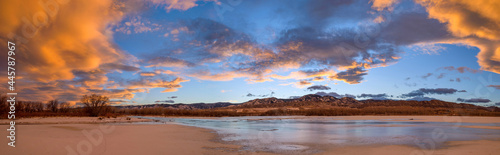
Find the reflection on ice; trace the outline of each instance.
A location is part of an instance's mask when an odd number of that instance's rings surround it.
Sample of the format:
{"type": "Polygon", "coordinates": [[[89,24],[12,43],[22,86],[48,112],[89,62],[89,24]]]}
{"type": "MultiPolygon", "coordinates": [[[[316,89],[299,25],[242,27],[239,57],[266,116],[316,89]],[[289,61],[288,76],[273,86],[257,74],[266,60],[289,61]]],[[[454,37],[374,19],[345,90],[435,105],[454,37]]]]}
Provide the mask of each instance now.
{"type": "MultiPolygon", "coordinates": [[[[477,140],[482,139],[496,139],[500,138],[500,130],[469,128],[465,128],[457,127],[455,123],[430,122],[421,122],[414,120],[402,121],[360,120],[350,120],[318,119],[314,117],[297,119],[293,117],[228,117],[213,119],[178,118],[158,117],[142,117],[161,121],[156,123],[173,123],[211,129],[215,130],[221,137],[223,141],[241,144],[252,150],[261,151],[270,151],[277,152],[302,150],[310,153],[317,151],[310,146],[325,145],[368,145],[373,144],[396,145],[407,145],[419,147],[423,146],[428,147],[438,148],[442,146],[444,142],[449,141],[477,140]]],[[[478,125],[473,123],[460,123],[464,126],[469,125],[478,125]]],[[[480,124],[483,125],[496,126],[500,126],[500,124],[480,124]]]]}

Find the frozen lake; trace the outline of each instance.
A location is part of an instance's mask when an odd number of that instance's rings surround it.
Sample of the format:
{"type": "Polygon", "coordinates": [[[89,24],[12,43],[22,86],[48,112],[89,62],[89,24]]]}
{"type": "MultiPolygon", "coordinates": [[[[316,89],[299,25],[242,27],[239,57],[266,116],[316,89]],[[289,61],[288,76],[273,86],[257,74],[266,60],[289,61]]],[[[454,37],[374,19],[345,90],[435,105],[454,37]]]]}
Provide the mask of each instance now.
{"type": "Polygon", "coordinates": [[[289,151],[304,151],[301,153],[313,153],[320,151],[319,147],[330,146],[361,145],[407,145],[417,147],[424,149],[433,149],[443,147],[445,142],[450,141],[455,141],[478,140],[484,139],[489,140],[496,140],[500,139],[500,130],[492,129],[468,128],[463,126],[500,126],[500,123],[481,124],[477,123],[457,123],[435,122],[428,122],[416,120],[401,120],[397,121],[389,120],[342,120],[337,117],[305,117],[283,116],[253,116],[249,117],[196,118],[154,117],[140,117],[144,118],[158,120],[153,123],[171,123],[211,129],[215,131],[219,134],[222,141],[243,145],[247,149],[259,151],[284,152],[289,151]]]}

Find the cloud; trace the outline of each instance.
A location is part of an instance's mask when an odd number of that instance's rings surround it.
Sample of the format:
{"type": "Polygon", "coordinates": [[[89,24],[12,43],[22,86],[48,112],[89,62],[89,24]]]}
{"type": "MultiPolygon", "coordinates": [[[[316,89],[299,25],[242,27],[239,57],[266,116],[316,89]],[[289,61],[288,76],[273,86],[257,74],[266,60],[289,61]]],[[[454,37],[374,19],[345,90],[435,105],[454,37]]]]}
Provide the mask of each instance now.
{"type": "Polygon", "coordinates": [[[312,69],[308,70],[303,70],[292,72],[288,75],[283,76],[281,75],[273,74],[268,77],[280,80],[294,79],[299,80],[303,80],[310,79],[310,81],[320,81],[324,80],[323,76],[331,76],[335,75],[335,71],[333,71],[329,69],[312,69]]]}
{"type": "Polygon", "coordinates": [[[480,70],[472,69],[468,67],[460,67],[456,68],[453,66],[449,66],[445,67],[442,67],[442,69],[443,69],[451,71],[458,71],[459,73],[463,73],[467,72],[472,73],[476,73],[480,72],[480,70]]]}
{"type": "Polygon", "coordinates": [[[127,103],[131,101],[127,100],[111,100],[108,102],[112,105],[116,105],[124,103],[127,103]]]}
{"type": "Polygon", "coordinates": [[[387,98],[389,97],[394,97],[391,95],[387,95],[386,93],[380,94],[369,94],[361,93],[363,94],[356,96],[359,98],[368,98],[374,100],[391,100],[389,99],[387,98]]]}
{"type": "Polygon", "coordinates": [[[443,78],[446,74],[444,73],[440,73],[442,74],[438,74],[440,75],[436,78],[439,79],[443,78]]]}
{"type": "Polygon", "coordinates": [[[422,88],[420,89],[419,90],[419,91],[424,93],[425,94],[440,94],[438,95],[447,94],[452,94],[456,92],[457,92],[457,90],[452,88],[440,88],[432,89],[422,88]]]}
{"type": "Polygon", "coordinates": [[[424,95],[431,94],[444,95],[453,94],[457,92],[463,92],[452,88],[434,88],[436,89],[428,88],[421,88],[419,89],[406,94],[402,94],[401,97],[407,98],[412,97],[423,97],[424,95]]]}
{"type": "Polygon", "coordinates": [[[177,97],[179,96],[171,96],[166,98],[170,99],[179,98],[177,97]]]}
{"type": "Polygon", "coordinates": [[[160,69],[156,69],[155,68],[154,73],[159,74],[175,75],[181,74],[179,73],[181,72],[177,72],[169,70],[160,69]]]}
{"type": "Polygon", "coordinates": [[[497,106],[500,106],[500,102],[494,104],[497,106]]]}
{"type": "Polygon", "coordinates": [[[500,85],[488,85],[488,87],[492,87],[498,89],[500,89],[500,85]]]}
{"type": "Polygon", "coordinates": [[[91,89],[97,89],[99,88],[108,81],[108,77],[105,75],[107,72],[103,70],[99,69],[95,69],[97,70],[87,71],[82,71],[76,70],[72,72],[76,77],[73,81],[68,82],[68,83],[72,83],[76,85],[80,85],[84,87],[87,87],[91,89]]]}
{"type": "Polygon", "coordinates": [[[370,5],[367,1],[357,0],[340,0],[336,1],[326,0],[317,0],[315,1],[305,1],[294,3],[287,2],[280,5],[289,6],[294,9],[288,10],[289,15],[298,19],[291,22],[294,22],[294,24],[304,26],[315,26],[323,28],[328,26],[332,22],[337,23],[355,21],[364,19],[368,16],[366,12],[368,10],[370,10],[370,5]]]}
{"type": "Polygon", "coordinates": [[[487,0],[467,1],[457,1],[435,0],[417,0],[415,1],[425,7],[429,13],[429,17],[439,20],[439,21],[447,24],[448,30],[456,36],[461,37],[476,36],[493,40],[497,40],[500,39],[500,24],[499,26],[500,17],[495,11],[500,9],[500,3],[487,0]]]}
{"type": "Polygon", "coordinates": [[[152,72],[142,72],[141,71],[140,76],[156,76],[156,73],[152,72]]]}
{"type": "Polygon", "coordinates": [[[311,81],[323,81],[326,79],[322,77],[314,77],[314,79],[313,77],[311,81]]]}
{"type": "Polygon", "coordinates": [[[162,6],[168,12],[170,12],[172,10],[178,10],[185,11],[191,8],[198,6],[199,5],[195,3],[198,1],[213,1],[217,4],[219,4],[218,0],[149,0],[149,1],[158,6],[162,6]]]}
{"type": "Polygon", "coordinates": [[[330,90],[331,88],[327,86],[321,85],[313,85],[315,86],[311,86],[306,89],[310,91],[321,90],[330,90]]]}
{"type": "MultiPolygon", "coordinates": [[[[133,89],[123,89],[121,88],[117,89],[109,88],[105,89],[106,86],[99,85],[95,85],[96,83],[89,81],[83,80],[79,81],[66,81],[44,82],[22,82],[16,83],[17,85],[19,97],[26,101],[39,101],[43,102],[49,100],[58,99],[58,100],[70,103],[74,106],[84,94],[97,94],[107,96],[113,100],[131,100],[135,95],[135,93],[146,92],[146,89],[141,88],[133,89]],[[74,86],[76,85],[82,85],[80,86],[74,86]]],[[[109,85],[114,85],[114,83],[110,81],[109,85]]]]}
{"type": "Polygon", "coordinates": [[[158,31],[162,29],[162,26],[156,23],[153,23],[148,20],[144,19],[141,19],[140,15],[135,17],[131,18],[130,21],[125,22],[121,25],[116,28],[115,27],[115,31],[127,34],[131,34],[132,32],[137,33],[142,33],[158,31]]]}
{"type": "MultiPolygon", "coordinates": [[[[135,95],[134,93],[145,92],[146,92],[146,89],[140,88],[136,88],[138,89],[89,89],[87,94],[98,94],[106,96],[112,99],[125,99],[129,100],[133,99],[135,95]]],[[[77,93],[79,94],[83,93],[81,92],[77,93]]]]}
{"type": "Polygon", "coordinates": [[[302,80],[296,83],[296,86],[297,84],[300,88],[301,87],[309,85],[312,85],[312,83],[307,81],[308,80],[302,80]]]}
{"type": "Polygon", "coordinates": [[[382,94],[367,94],[363,93],[363,94],[356,96],[359,98],[383,98],[388,97],[390,96],[384,93],[382,94]]]}
{"type": "Polygon", "coordinates": [[[387,26],[381,29],[380,35],[380,39],[383,39],[393,43],[396,45],[409,45],[413,48],[416,48],[420,51],[426,51],[426,53],[435,53],[443,48],[435,45],[432,42],[450,39],[452,35],[448,33],[447,29],[445,24],[441,23],[435,19],[429,19],[426,13],[412,12],[404,12],[391,16],[393,20],[387,21],[387,26]]]}
{"type": "Polygon", "coordinates": [[[340,80],[350,84],[360,84],[363,79],[363,77],[361,76],[367,75],[367,71],[360,67],[356,67],[358,68],[349,69],[345,71],[340,72],[335,75],[330,77],[330,79],[340,80]]]}
{"type": "Polygon", "coordinates": [[[61,80],[49,82],[26,81],[20,82],[16,85],[19,91],[19,97],[23,98],[23,100],[40,101],[45,101],[53,99],[58,99],[62,101],[66,101],[74,104],[79,101],[82,95],[87,94],[97,94],[107,96],[111,99],[116,100],[130,100],[134,98],[135,93],[144,92],[148,92],[149,89],[156,88],[165,88],[164,92],[172,92],[182,87],[179,83],[190,81],[182,78],[175,78],[172,80],[167,80],[172,77],[167,77],[160,75],[153,77],[140,77],[137,79],[133,78],[129,79],[123,79],[106,76],[107,72],[103,70],[99,69],[87,72],[83,71],[74,71],[73,73],[76,77],[73,81],[65,80],[61,80]]]}
{"type": "MultiPolygon", "coordinates": [[[[125,61],[133,57],[120,50],[111,42],[112,34],[109,30],[109,25],[119,22],[123,16],[119,2],[115,3],[109,0],[92,0],[88,1],[54,1],[46,12],[42,4],[49,3],[28,2],[4,2],[0,7],[2,11],[0,18],[5,24],[0,25],[0,40],[6,43],[8,39],[18,44],[16,51],[23,54],[16,55],[16,61],[24,63],[16,64],[16,69],[24,71],[18,73],[23,75],[24,79],[48,82],[56,80],[70,80],[74,78],[73,70],[89,71],[93,70],[104,64],[125,61]],[[16,8],[23,5],[23,9],[8,9],[11,8],[16,8]]],[[[3,49],[6,45],[0,45],[3,49]]]]}
{"type": "MultiPolygon", "coordinates": [[[[413,44],[408,46],[412,51],[419,52],[424,54],[433,55],[437,55],[441,52],[446,51],[444,50],[448,49],[440,44],[426,43],[416,43],[418,44],[413,44]]],[[[433,39],[435,39],[434,37],[433,39]]]]}
{"type": "Polygon", "coordinates": [[[283,84],[279,84],[283,86],[291,85],[297,88],[304,88],[304,87],[312,85],[313,83],[307,80],[299,80],[301,81],[288,83],[283,84]]]}
{"type": "Polygon", "coordinates": [[[278,40],[278,45],[280,45],[282,54],[294,58],[287,60],[298,62],[303,65],[308,64],[329,65],[327,66],[338,67],[345,69],[360,68],[365,68],[365,69],[385,66],[397,60],[398,48],[389,43],[385,44],[376,41],[367,42],[366,46],[354,46],[359,45],[354,37],[360,35],[359,32],[349,29],[342,29],[331,31],[327,31],[316,28],[308,27],[300,27],[282,32],[281,36],[278,40]],[[367,51],[375,51],[373,53],[367,51]]]}
{"type": "Polygon", "coordinates": [[[341,98],[346,97],[356,98],[356,96],[355,95],[347,94],[342,95],[335,92],[328,92],[330,93],[322,92],[318,92],[314,94],[317,94],[315,95],[326,96],[332,96],[337,98],[341,98]]]}
{"type": "MultiPolygon", "coordinates": [[[[136,72],[140,71],[137,58],[119,49],[113,42],[113,29],[134,6],[125,5],[125,1],[97,0],[83,1],[39,1],[32,0],[25,3],[18,2],[0,3],[0,8],[4,11],[0,16],[4,24],[0,25],[0,40],[5,42],[9,41],[15,41],[17,49],[16,61],[21,63],[16,64],[17,81],[16,86],[22,100],[43,101],[57,99],[76,104],[82,95],[95,93],[107,96],[116,101],[123,101],[132,99],[136,93],[148,91],[141,87],[128,88],[128,82],[117,80],[111,75],[117,75],[123,72],[136,72]],[[6,9],[9,8],[16,8],[23,5],[23,9],[6,9]]],[[[179,88],[174,80],[171,86],[167,85],[156,85],[160,87],[166,87],[179,88]]],[[[4,48],[3,43],[0,47],[4,48]]],[[[142,32],[144,30],[136,29],[142,32]]]]}
{"type": "Polygon", "coordinates": [[[424,101],[439,100],[437,99],[428,97],[418,96],[416,97],[412,97],[414,98],[407,99],[407,101],[424,101]]]}
{"type": "Polygon", "coordinates": [[[176,77],[175,79],[168,81],[170,80],[165,80],[161,78],[155,78],[157,79],[151,78],[142,78],[137,80],[133,80],[127,81],[127,88],[131,89],[142,88],[166,88],[161,92],[174,92],[178,90],[178,88],[179,88],[183,87],[179,83],[190,81],[191,80],[180,78],[181,77],[176,77]]]}
{"type": "Polygon", "coordinates": [[[156,101],[155,102],[155,103],[160,104],[166,104],[171,103],[175,103],[175,101],[173,100],[158,100],[156,101]]]}
{"type": "Polygon", "coordinates": [[[427,74],[421,77],[424,79],[426,79],[434,74],[431,73],[427,73],[427,74]]]}
{"type": "Polygon", "coordinates": [[[184,27],[173,28],[170,32],[170,33],[168,32],[164,34],[164,37],[169,37],[169,35],[172,39],[172,41],[179,41],[179,35],[181,32],[185,32],[189,33],[189,31],[187,27],[183,26],[184,27]]]}
{"type": "Polygon", "coordinates": [[[160,56],[148,60],[147,63],[151,64],[150,65],[145,67],[175,67],[180,68],[187,67],[191,67],[195,66],[195,64],[181,59],[165,56],[160,56]]]}
{"type": "Polygon", "coordinates": [[[249,93],[246,95],[244,96],[249,97],[271,97],[276,93],[274,92],[269,93],[271,94],[258,95],[254,95],[256,94],[249,93]]]}
{"type": "Polygon", "coordinates": [[[198,71],[194,73],[189,74],[188,76],[203,80],[220,81],[230,81],[236,78],[249,77],[253,76],[252,75],[245,73],[240,73],[235,71],[231,71],[218,73],[212,73],[208,70],[203,70],[205,71],[198,71]]]}
{"type": "MultiPolygon", "coordinates": [[[[297,27],[280,32],[275,42],[270,44],[259,44],[249,35],[235,30],[221,23],[207,19],[200,18],[183,22],[184,26],[192,33],[184,34],[178,38],[192,38],[187,40],[182,39],[180,48],[184,49],[182,55],[191,55],[189,62],[195,62],[199,66],[210,66],[209,69],[202,70],[203,73],[193,71],[189,76],[205,80],[231,80],[235,78],[246,78],[252,82],[263,82],[275,79],[284,80],[288,79],[305,80],[305,78],[313,78],[318,81],[324,79],[324,76],[334,78],[354,84],[361,82],[362,76],[366,75],[367,69],[387,66],[397,61],[400,50],[392,44],[381,41],[372,41],[365,47],[355,47],[355,37],[360,33],[351,29],[325,30],[309,27],[297,27]],[[288,75],[279,75],[275,73],[313,65],[326,66],[314,73],[300,71],[292,72],[288,75]],[[342,70],[348,70],[337,74],[335,69],[342,70]]],[[[160,54],[173,54],[168,51],[160,54]]]]}
{"type": "Polygon", "coordinates": [[[477,103],[488,103],[492,101],[488,99],[476,98],[467,99],[457,98],[457,101],[462,102],[477,103]]]}
{"type": "Polygon", "coordinates": [[[400,2],[398,1],[400,0],[370,0],[371,3],[372,1],[372,8],[378,11],[382,11],[386,9],[391,10],[393,10],[392,6],[396,3],[400,2]]]}
{"type": "Polygon", "coordinates": [[[456,38],[452,39],[438,41],[441,43],[462,44],[478,47],[480,51],[477,56],[479,65],[481,66],[481,70],[492,71],[490,72],[500,73],[500,55],[498,54],[500,50],[499,46],[500,34],[500,17],[496,11],[500,9],[500,2],[496,1],[483,0],[473,1],[457,1],[435,0],[416,0],[416,2],[426,8],[426,9],[429,14],[429,18],[435,19],[446,25],[447,30],[456,38]]]}
{"type": "MultiPolygon", "coordinates": [[[[33,98],[48,98],[44,92],[60,97],[67,95],[69,99],[76,99],[81,93],[100,92],[119,97],[129,98],[137,92],[144,92],[154,88],[165,88],[164,92],[176,91],[186,79],[180,75],[202,80],[227,81],[237,78],[243,78],[250,83],[292,79],[297,81],[282,85],[293,85],[297,87],[312,86],[314,81],[321,81],[325,79],[343,81],[350,84],[357,84],[363,82],[363,78],[372,68],[383,67],[396,63],[400,59],[401,47],[408,46],[418,46],[427,49],[439,44],[463,44],[478,47],[481,51],[477,56],[482,70],[500,73],[500,69],[498,16],[490,11],[498,7],[497,2],[487,5],[489,1],[481,0],[477,3],[461,1],[449,1],[440,3],[436,0],[416,0],[429,12],[415,11],[393,11],[399,0],[373,0],[369,2],[357,0],[298,2],[287,2],[287,7],[293,8],[293,19],[273,33],[273,40],[262,43],[259,37],[245,33],[252,28],[238,31],[235,25],[227,25],[213,20],[200,18],[180,21],[175,28],[165,28],[126,11],[135,6],[124,5],[121,1],[101,0],[85,2],[71,1],[65,4],[57,2],[59,10],[53,16],[37,3],[0,2],[3,13],[0,17],[4,24],[0,25],[0,40],[6,42],[11,32],[25,39],[16,39],[20,44],[18,61],[25,62],[19,65],[19,79],[27,85],[20,85],[19,89],[32,93],[33,98]],[[117,31],[125,33],[143,33],[161,30],[177,41],[166,49],[153,53],[139,61],[133,56],[117,48],[113,41],[113,33],[117,31]],[[338,22],[347,25],[360,22],[380,29],[380,33],[371,34],[364,26],[345,27],[335,27],[338,22]],[[48,23],[43,26],[32,21],[35,12],[48,12],[48,23]],[[112,77],[119,75],[115,72],[133,72],[143,76],[124,79],[112,77]],[[148,67],[154,67],[154,71],[141,71],[138,64],[148,67]],[[395,12],[388,16],[381,16],[373,11],[388,12],[395,12]],[[32,37],[26,37],[32,29],[36,32],[32,37]],[[20,10],[10,9],[21,5],[26,8],[20,10]],[[63,87],[69,91],[65,92],[55,87],[63,87]],[[25,26],[25,16],[29,23],[25,26]],[[160,69],[168,66],[170,70],[160,69]]],[[[174,10],[184,11],[203,3],[196,0],[148,0],[153,6],[165,8],[167,12],[174,10]]],[[[475,73],[479,70],[462,67],[456,68],[452,68],[461,73],[468,72],[475,73]]],[[[418,90],[415,94],[419,96],[433,93],[418,90]]],[[[277,18],[282,16],[277,10],[277,18]]]]}
{"type": "Polygon", "coordinates": [[[99,68],[104,70],[111,71],[115,70],[120,71],[126,71],[135,72],[140,70],[140,68],[133,66],[123,64],[119,63],[109,63],[105,64],[101,64],[99,68]]]}

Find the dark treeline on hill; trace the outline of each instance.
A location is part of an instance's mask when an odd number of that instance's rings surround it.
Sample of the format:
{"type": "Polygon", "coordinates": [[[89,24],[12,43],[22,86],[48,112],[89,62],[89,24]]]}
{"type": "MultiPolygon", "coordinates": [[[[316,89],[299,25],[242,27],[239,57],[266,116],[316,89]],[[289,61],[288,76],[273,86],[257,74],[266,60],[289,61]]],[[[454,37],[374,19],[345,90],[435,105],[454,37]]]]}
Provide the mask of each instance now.
{"type": "MultiPolygon", "coordinates": [[[[210,117],[233,116],[271,116],[294,115],[317,116],[334,116],[357,115],[442,115],[465,116],[500,116],[500,108],[496,107],[485,107],[462,103],[454,103],[437,100],[425,101],[382,100],[363,100],[359,101],[349,97],[337,98],[330,96],[321,96],[312,94],[293,99],[280,99],[272,97],[270,98],[256,99],[240,104],[236,104],[224,102],[212,103],[178,104],[160,104],[138,105],[109,106],[107,98],[98,95],[85,97],[99,97],[105,101],[100,107],[91,107],[89,102],[89,106],[79,107],[70,107],[65,103],[59,103],[55,100],[46,103],[19,101],[16,106],[17,115],[21,117],[40,116],[106,116],[129,115],[150,115],[173,116],[203,116],[210,117]]],[[[5,119],[8,106],[4,98],[1,98],[0,113],[5,119]]]]}

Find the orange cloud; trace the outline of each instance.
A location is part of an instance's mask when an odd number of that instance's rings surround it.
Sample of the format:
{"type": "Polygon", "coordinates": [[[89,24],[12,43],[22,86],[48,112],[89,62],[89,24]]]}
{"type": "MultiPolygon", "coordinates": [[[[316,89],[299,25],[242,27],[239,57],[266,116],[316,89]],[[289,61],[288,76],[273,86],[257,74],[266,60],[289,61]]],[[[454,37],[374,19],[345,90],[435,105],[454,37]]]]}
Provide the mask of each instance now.
{"type": "Polygon", "coordinates": [[[483,38],[494,40],[500,40],[500,1],[488,0],[473,0],[475,1],[467,0],[417,0],[415,1],[425,7],[429,13],[429,17],[439,20],[440,22],[447,23],[449,31],[459,37],[476,36],[483,38]]]}
{"type": "Polygon", "coordinates": [[[414,0],[423,6],[427,9],[430,18],[436,19],[443,23],[446,23],[449,31],[455,36],[460,38],[441,41],[439,43],[453,43],[464,44],[478,47],[481,52],[477,55],[479,64],[483,70],[500,73],[500,1],[482,0],[468,1],[470,0],[414,0]]]}
{"type": "Polygon", "coordinates": [[[26,72],[26,78],[39,81],[70,80],[76,76],[72,73],[75,70],[89,71],[97,68],[102,64],[115,62],[121,59],[125,59],[123,52],[116,49],[110,40],[111,34],[108,25],[121,20],[123,14],[113,1],[109,0],[69,1],[59,0],[61,1],[50,0],[44,1],[30,0],[28,1],[4,1],[0,2],[0,8],[2,11],[0,18],[3,24],[0,25],[0,36],[9,38],[0,38],[5,42],[8,40],[16,42],[19,46],[17,48],[17,52],[22,54],[16,55],[18,62],[24,62],[16,66],[20,70],[26,72]]]}
{"type": "Polygon", "coordinates": [[[93,90],[91,87],[81,86],[75,86],[74,87],[75,83],[71,81],[64,81],[42,82],[23,82],[25,81],[17,83],[16,88],[16,92],[18,92],[18,96],[21,100],[28,101],[39,101],[44,102],[50,100],[56,99],[75,105],[84,94],[91,94],[96,93],[102,95],[108,96],[112,99],[125,99],[130,100],[135,96],[134,93],[145,92],[147,90],[142,88],[132,89],[103,89],[103,87],[96,87],[93,90]]]}
{"type": "Polygon", "coordinates": [[[156,76],[156,73],[152,72],[142,72],[141,71],[140,76],[156,76]]]}
{"type": "Polygon", "coordinates": [[[211,73],[207,71],[200,71],[202,72],[197,72],[188,76],[193,77],[200,79],[201,80],[222,81],[230,81],[236,78],[248,77],[249,75],[249,74],[234,72],[236,71],[232,71],[217,73],[211,73]]]}
{"type": "Polygon", "coordinates": [[[394,10],[393,9],[393,5],[399,2],[399,0],[370,0],[373,4],[372,3],[372,8],[378,11],[383,11],[384,9],[388,9],[390,11],[394,10]]]}
{"type": "Polygon", "coordinates": [[[296,82],[281,84],[280,85],[284,86],[291,85],[297,88],[304,88],[304,87],[312,85],[313,83],[306,80],[301,80],[297,82],[296,82]]]}
{"type": "Polygon", "coordinates": [[[181,74],[178,72],[173,71],[169,70],[157,69],[153,71],[157,74],[169,74],[167,75],[181,74]]]}
{"type": "Polygon", "coordinates": [[[324,69],[323,70],[313,71],[300,71],[292,72],[288,75],[284,76],[275,74],[270,75],[269,77],[277,79],[282,80],[292,79],[301,80],[309,78],[315,78],[312,80],[321,81],[322,77],[325,76],[331,76],[335,75],[335,71],[324,69]]]}
{"type": "MultiPolygon", "coordinates": [[[[0,8],[2,12],[0,16],[0,42],[12,41],[16,43],[16,68],[16,90],[22,100],[43,101],[54,99],[76,103],[82,95],[96,93],[107,96],[113,99],[125,99],[129,100],[134,97],[134,93],[145,92],[150,88],[165,88],[164,92],[172,92],[181,87],[179,83],[189,81],[178,77],[172,81],[160,80],[142,80],[122,83],[114,81],[106,76],[106,73],[126,71],[139,72],[138,65],[122,64],[125,62],[133,64],[138,62],[137,58],[118,49],[112,40],[113,28],[123,17],[132,6],[125,6],[122,1],[104,0],[90,0],[86,1],[66,0],[28,0],[24,1],[0,1],[0,8]]],[[[146,28],[147,24],[144,24],[137,20],[129,23],[138,33],[155,30],[146,28]]],[[[175,74],[176,72],[164,71],[165,74],[175,74]]],[[[0,48],[6,48],[4,44],[0,44],[0,48]]],[[[0,91],[4,91],[5,87],[1,87],[0,91]]]]}
{"type": "Polygon", "coordinates": [[[127,84],[127,88],[130,89],[147,88],[145,89],[153,88],[164,88],[166,89],[161,92],[174,92],[178,90],[178,88],[179,88],[183,87],[179,83],[191,81],[189,79],[185,79],[178,77],[170,81],[161,79],[143,79],[135,81],[130,81],[128,86],[127,84]]]}

